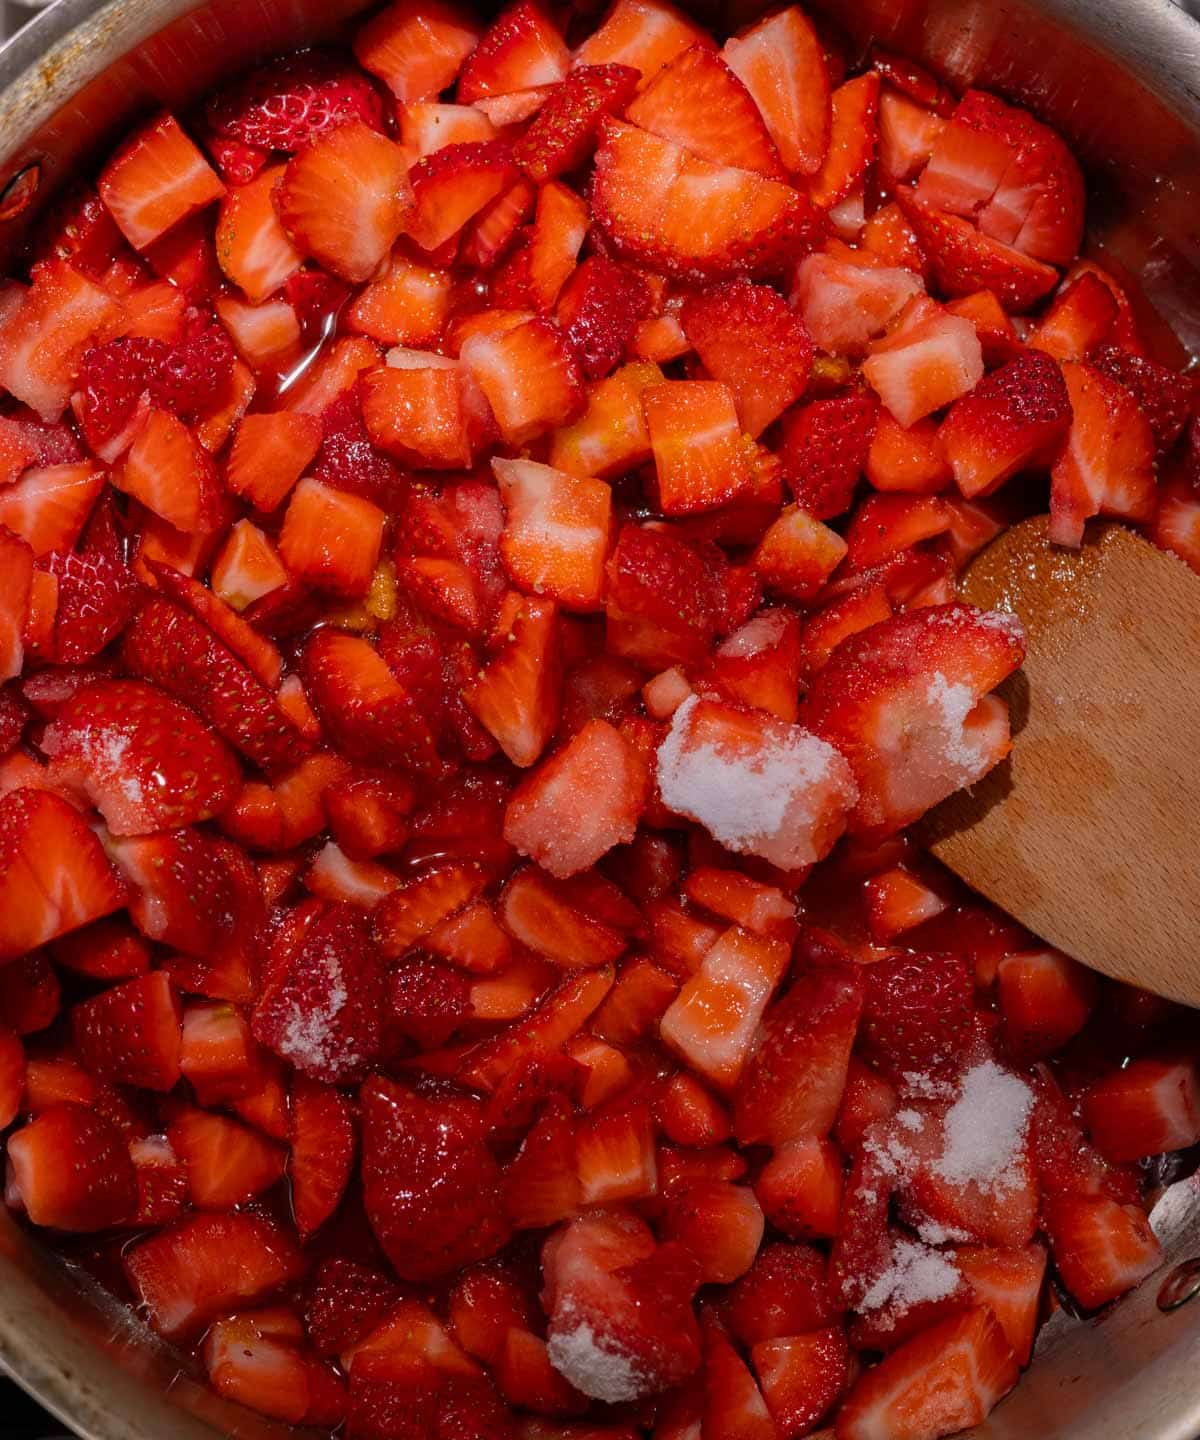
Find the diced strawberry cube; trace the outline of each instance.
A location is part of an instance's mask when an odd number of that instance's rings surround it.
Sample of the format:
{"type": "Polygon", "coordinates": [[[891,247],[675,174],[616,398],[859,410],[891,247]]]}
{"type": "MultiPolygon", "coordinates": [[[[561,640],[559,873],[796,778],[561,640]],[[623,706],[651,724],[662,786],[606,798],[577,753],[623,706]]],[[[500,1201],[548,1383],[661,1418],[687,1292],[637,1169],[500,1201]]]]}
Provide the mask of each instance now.
{"type": "Polygon", "coordinates": [[[914,323],[900,325],[889,338],[875,343],[863,369],[864,377],[899,423],[906,427],[949,404],[973,389],[984,375],[981,345],[970,321],[934,306],[928,313],[914,315],[914,323]]]}
{"type": "Polygon", "coordinates": [[[819,253],[806,257],[798,268],[791,298],[817,347],[832,354],[855,356],[864,355],[870,342],[883,333],[913,297],[924,292],[920,277],[908,269],[864,266],[819,253]]]}
{"type": "Polygon", "coordinates": [[[463,345],[459,356],[487,398],[506,443],[515,446],[525,445],[532,439],[575,418],[584,405],[582,380],[576,363],[557,324],[541,317],[522,322],[502,335],[474,334],[463,345]]]}
{"type": "Polygon", "coordinates": [[[213,592],[234,610],[242,612],[264,596],[275,592],[288,583],[289,577],[276,548],[264,532],[247,519],[242,519],[233,526],[225,543],[213,564],[210,578],[213,592]]]}
{"type": "Polygon", "coordinates": [[[727,931],[705,955],[698,971],[685,985],[662,1019],[661,1030],[662,1040],[700,1074],[726,1091],[736,1084],[751,1055],[759,1021],[786,968],[790,954],[786,943],[759,937],[735,927],[727,931]]]}
{"type": "MultiPolygon", "coordinates": [[[[716,697],[766,711],[785,723],[794,723],[797,714],[802,658],[799,620],[782,608],[765,608],[718,646],[697,682],[700,690],[716,692],[716,697]]],[[[691,686],[677,686],[661,718],[668,718],[687,697],[691,686]]]]}
{"type": "Polygon", "coordinates": [[[752,1189],[722,1181],[696,1183],[672,1195],[665,1207],[660,1230],[663,1239],[680,1243],[691,1252],[699,1264],[703,1283],[727,1285],[733,1283],[748,1271],[760,1247],[764,1230],[763,1214],[752,1189]]]}
{"type": "Polygon", "coordinates": [[[1186,1149],[1200,1140],[1200,1101],[1197,1096],[1198,1077],[1195,1067],[1186,1060],[1138,1059],[1089,1086],[1083,1098],[1082,1118],[1096,1146],[1108,1161],[1119,1163],[1144,1159],[1152,1155],[1186,1149]]]}
{"type": "Polygon", "coordinates": [[[225,479],[230,492],[249,500],[260,512],[274,511],[287,495],[316,454],[320,445],[322,432],[319,420],[313,415],[288,412],[264,412],[245,416],[239,424],[226,462],[225,479]]]}
{"type": "Polygon", "coordinates": [[[671,381],[644,389],[641,397],[656,468],[659,508],[666,515],[686,514],[736,501],[751,486],[750,454],[743,443],[733,393],[725,384],[701,381],[671,381]]]}
{"type": "Polygon", "coordinates": [[[362,382],[362,413],[370,438],[382,450],[417,469],[469,469],[482,432],[480,406],[485,406],[469,377],[457,361],[429,352],[408,352],[404,364],[368,371],[362,382]]]}
{"type": "Polygon", "coordinates": [[[280,537],[280,552],[288,570],[317,586],[348,597],[366,593],[378,559],[385,520],[384,512],[368,500],[325,486],[308,476],[292,492],[280,537]]]}
{"type": "Polygon", "coordinates": [[[1093,1309],[1114,1300],[1152,1273],[1162,1261],[1161,1248],[1140,1205],[1123,1205],[1102,1195],[1063,1194],[1043,1196],[1042,1219],[1056,1267],[1069,1293],[1086,1309],[1093,1309]]]}
{"type": "Polygon", "coordinates": [[[128,241],[138,250],[143,250],[172,227],[225,194],[225,187],[174,117],[166,113],[137,133],[107,165],[98,180],[99,195],[128,241]]]}
{"type": "Polygon", "coordinates": [[[636,363],[624,367],[608,378],[588,387],[586,408],[577,421],[555,431],[551,441],[550,464],[577,475],[608,479],[623,473],[650,458],[651,448],[640,396],[647,387],[661,383],[664,377],[656,364],[636,363]]]}
{"type": "Polygon", "coordinates": [[[594,720],[526,778],[513,794],[506,813],[505,838],[521,852],[530,856],[560,879],[586,869],[616,844],[626,843],[632,839],[645,802],[647,778],[640,758],[615,728],[602,720],[594,720]]]}
{"type": "Polygon", "coordinates": [[[57,421],[68,404],[79,363],[88,344],[116,314],[116,304],[104,290],[64,261],[55,259],[44,262],[36,268],[30,288],[24,292],[19,304],[5,319],[0,345],[0,385],[47,421],[57,421]]]}
{"type": "Polygon", "coordinates": [[[402,104],[433,100],[450,86],[477,43],[482,29],[475,15],[449,0],[394,0],[358,30],[354,40],[354,54],[363,68],[380,78],[402,104]]]}
{"type": "Polygon", "coordinates": [[[946,124],[944,116],[885,84],[881,93],[879,111],[879,160],[881,171],[893,185],[913,178],[928,162],[946,124]]]}
{"type": "Polygon", "coordinates": [[[604,563],[608,552],[612,503],[611,488],[602,481],[574,475],[529,461],[495,459],[492,464],[506,508],[506,525],[500,548],[512,582],[537,595],[545,595],[570,609],[591,610],[600,604],[604,581],[604,563]]]}
{"type": "Polygon", "coordinates": [[[846,541],[833,530],[813,517],[802,505],[786,506],[761,539],[751,559],[752,567],[766,585],[775,591],[802,603],[812,602],[847,553],[846,541]]]}
{"type": "Polygon", "coordinates": [[[1069,957],[1050,949],[1005,955],[997,966],[997,982],[1005,1043],[1010,1053],[1025,1062],[1045,1057],[1064,1046],[1083,1027],[1097,1002],[1096,976],[1069,957]]]}

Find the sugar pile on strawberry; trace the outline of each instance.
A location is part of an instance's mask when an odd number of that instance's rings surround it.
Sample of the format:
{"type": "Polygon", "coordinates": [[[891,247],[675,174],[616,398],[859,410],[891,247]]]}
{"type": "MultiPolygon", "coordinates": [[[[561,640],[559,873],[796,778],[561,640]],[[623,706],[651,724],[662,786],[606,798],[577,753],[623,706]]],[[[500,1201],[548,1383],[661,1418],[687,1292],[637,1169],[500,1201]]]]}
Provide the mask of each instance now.
{"type": "Polygon", "coordinates": [[[196,1351],[217,1392],[276,1419],[374,1440],[556,1440],[713,1437],[933,1440],[982,1421],[1028,1365],[1050,1287],[1086,1311],[1112,1302],[1157,1267],[1146,1162],[1200,1142],[1200,1080],[1177,1008],[1096,978],[957,885],[906,830],[1023,743],[1001,690],[1025,657],[1021,618],[958,601],[962,567],[1012,521],[1041,509],[1055,543],[1077,546],[1098,514],[1137,525],[1200,571],[1200,418],[1180,356],[1142,338],[1142,300],[1080,251],[1086,192],[1066,142],[1026,111],[978,90],[957,97],[912,62],[879,50],[850,75],[836,35],[791,5],[732,35],[713,36],[665,0],[618,0],[590,25],[520,0],[489,22],[451,0],[392,0],[338,48],[286,54],[226,83],[192,114],[154,116],[54,210],[5,296],[0,371],[0,1119],[8,1137],[5,1200],[25,1224],[78,1235],[163,1337],[196,1351]]]}

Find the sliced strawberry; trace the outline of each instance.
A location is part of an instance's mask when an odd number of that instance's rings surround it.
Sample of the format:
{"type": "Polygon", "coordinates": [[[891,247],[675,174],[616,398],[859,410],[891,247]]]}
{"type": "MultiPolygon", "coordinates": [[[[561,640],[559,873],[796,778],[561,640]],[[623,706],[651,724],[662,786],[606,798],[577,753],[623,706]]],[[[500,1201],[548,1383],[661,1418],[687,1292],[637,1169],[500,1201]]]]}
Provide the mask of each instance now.
{"type": "Polygon", "coordinates": [[[8,1137],[7,1152],[10,1174],[10,1205],[15,1199],[33,1224],[71,1232],[96,1232],[132,1221],[137,1205],[137,1182],[124,1137],[98,1112],[71,1103],[51,1107],[8,1137]]]}
{"type": "Polygon", "coordinates": [[[124,888],[79,812],[63,799],[48,790],[15,789],[0,801],[0,898],[5,919],[0,926],[0,956],[10,959],[116,910],[125,902],[124,888]]]}
{"type": "Polygon", "coordinates": [[[839,1440],[864,1440],[882,1434],[906,1433],[932,1437],[951,1433],[980,1423],[1018,1379],[1018,1367],[1000,1324],[986,1307],[977,1307],[938,1322],[904,1344],[858,1380],[841,1406],[836,1423],[839,1440]]]}
{"type": "Polygon", "coordinates": [[[1042,1222],[1048,1236],[1054,1263],[1068,1292],[1086,1309],[1098,1308],[1128,1291],[1158,1267],[1162,1258],[1160,1245],[1139,1205],[1123,1205],[1100,1195],[1064,1194],[1043,1197],[1042,1222]]]}
{"type": "Polygon", "coordinates": [[[250,1214],[196,1215],[137,1244],[121,1258],[130,1285],[158,1332],[172,1339],[199,1335],[212,1321],[235,1305],[260,1301],[300,1276],[305,1262],[291,1237],[271,1221],[250,1214]]]}
{"type": "Polygon", "coordinates": [[[355,1129],[350,1104],[340,1091],[298,1074],[292,1087],[289,1172],[294,1216],[301,1240],[305,1241],[335,1212],[349,1181],[355,1152],[355,1129]]]}
{"type": "Polygon", "coordinates": [[[791,297],[817,347],[834,355],[859,356],[867,350],[870,341],[881,335],[915,295],[922,293],[921,278],[909,268],[882,265],[870,266],[818,252],[804,258],[798,267],[791,297]]]}
{"type": "Polygon", "coordinates": [[[866,463],[880,408],[872,392],[858,389],[846,395],[813,401],[788,413],[783,419],[780,449],[785,476],[800,506],[815,520],[831,519],[847,510],[866,463]]]}
{"type": "Polygon", "coordinates": [[[228,803],[240,775],[236,760],[223,742],[183,705],[149,685],[127,681],[105,681],[80,689],[45,732],[41,748],[51,759],[51,775],[83,794],[101,811],[111,831],[119,835],[173,828],[213,817],[228,803]]]}
{"type": "Polygon", "coordinates": [[[289,571],[312,585],[346,597],[362,596],[367,590],[379,556],[386,516],[383,511],[369,500],[331,488],[307,476],[292,490],[279,539],[280,553],[289,571]]]}
{"type": "Polygon", "coordinates": [[[501,140],[450,144],[421,159],[409,173],[415,207],[404,223],[408,233],[422,250],[433,253],[460,232],[463,226],[507,189],[516,178],[511,148],[501,140]]]}
{"type": "Polygon", "coordinates": [[[613,245],[625,258],[679,278],[702,282],[738,274],[763,275],[779,272],[786,257],[819,235],[822,222],[803,196],[780,182],[703,160],[671,141],[608,118],[602,124],[592,199],[594,216],[613,245]],[[697,225],[697,205],[704,203],[705,225],[697,225]]]}
{"type": "Polygon", "coordinates": [[[478,677],[463,693],[463,701],[514,764],[524,767],[535,763],[557,727],[561,712],[561,677],[560,634],[553,604],[533,599],[523,601],[512,622],[508,640],[478,677]]]}
{"type": "Polygon", "coordinates": [[[432,100],[451,85],[479,39],[481,27],[474,14],[447,0],[395,0],[356,31],[354,53],[362,67],[382,80],[402,104],[432,100]]]}
{"type": "Polygon", "coordinates": [[[830,80],[823,47],[809,18],[794,4],[759,21],[727,42],[721,55],[753,95],[786,169],[805,176],[818,172],[825,158],[830,138],[830,80]]]}
{"type": "Polygon", "coordinates": [[[371,278],[402,229],[413,205],[403,150],[361,121],[353,119],[322,135],[290,160],[274,197],[283,226],[298,249],[341,278],[358,284],[371,278]]]}
{"type": "Polygon", "coordinates": [[[397,1273],[408,1280],[425,1281],[495,1253],[508,1239],[508,1227],[500,1213],[500,1171],[483,1141],[478,1106],[465,1098],[427,1099],[384,1078],[374,1078],[363,1088],[363,1170],[366,1211],[374,1232],[397,1273]]]}
{"type": "Polygon", "coordinates": [[[459,102],[469,104],[483,97],[503,94],[555,83],[564,79],[570,64],[569,53],[559,30],[549,15],[531,0],[517,0],[492,23],[482,37],[459,77],[457,95],[459,102]]]}
{"type": "Polygon", "coordinates": [[[1031,350],[984,378],[971,394],[959,399],[937,432],[962,493],[969,497],[988,494],[1019,470],[1044,462],[1070,426],[1071,403],[1058,365],[1047,356],[1031,350]]]}
{"type": "Polygon", "coordinates": [[[209,99],[206,108],[206,120],[216,133],[258,150],[293,152],[352,118],[379,128],[382,108],[378,94],[368,80],[335,54],[311,49],[272,62],[232,82],[209,99]]]}
{"type": "Polygon", "coordinates": [[[382,958],[371,939],[369,917],[351,905],[308,902],[316,907],[305,915],[308,922],[299,936],[277,930],[252,1022],[255,1038],[314,1079],[340,1084],[363,1076],[374,1064],[382,1044],[380,1011],[383,997],[382,958]]]}
{"type": "Polygon", "coordinates": [[[157,598],[145,605],[125,635],[124,658],[131,673],[154,683],[176,698],[194,703],[215,730],[250,759],[269,770],[287,768],[303,759],[310,747],[288,721],[265,686],[204,624],[171,602],[157,598]]]}
{"type": "Polygon", "coordinates": [[[130,244],[142,251],[164,233],[224,194],[224,186],[173,116],[165,113],[138,132],[107,164],[98,181],[98,189],[103,202],[130,244]]]}
{"type": "Polygon", "coordinates": [[[1107,343],[1084,357],[1100,373],[1117,382],[1134,396],[1150,424],[1159,456],[1170,450],[1181,434],[1196,398],[1195,387],[1191,379],[1117,345],[1107,343]]]}
{"type": "Polygon", "coordinates": [[[1009,311],[1022,314],[1051,291],[1058,282],[1058,270],[980,232],[969,221],[930,206],[905,187],[900,187],[895,197],[931,264],[941,290],[951,296],[968,296],[982,289],[992,290],[1009,311]]]}
{"type": "Polygon", "coordinates": [[[615,845],[631,841],[645,802],[647,780],[641,761],[620,732],[602,720],[593,720],[524,780],[511,797],[505,819],[505,838],[522,853],[529,855],[552,874],[563,879],[587,868],[615,845]]]}
{"type": "Polygon", "coordinates": [[[696,44],[678,55],[651,80],[625,112],[629,122],[677,144],[693,154],[722,166],[730,166],[776,178],[783,174],[779,156],[750,92],[729,66],[706,44],[696,44]]]}
{"type": "Polygon", "coordinates": [[[1065,362],[1062,368],[1073,415],[1066,445],[1052,471],[1049,536],[1056,543],[1076,547],[1082,543],[1085,521],[1097,514],[1118,515],[1143,522],[1152,518],[1155,509],[1154,436],[1148,420],[1131,391],[1084,363],[1065,362]]]}
{"type": "Polygon", "coordinates": [[[271,691],[278,687],[282,669],[282,659],[277,648],[242,619],[209,589],[190,577],[170,567],[151,561],[149,567],[161,591],[184,607],[207,626],[220,641],[271,691]]]}
{"type": "Polygon", "coordinates": [[[688,1376],[700,1363],[700,1334],[689,1304],[698,1279],[694,1259],[675,1245],[656,1246],[647,1225],[630,1214],[601,1212],[578,1219],[548,1239],[542,1255],[547,1284],[544,1299],[549,1316],[549,1354],[552,1365],[582,1393],[611,1404],[634,1400],[669,1388],[688,1376]]]}
{"type": "Polygon", "coordinates": [[[476,334],[464,342],[459,356],[488,401],[506,444],[520,448],[538,435],[574,419],[584,405],[582,377],[561,329],[551,320],[539,317],[521,323],[499,335],[476,334]]]}
{"type": "Polygon", "coordinates": [[[273,296],[301,267],[304,258],[293,246],[281,224],[275,206],[275,196],[285,170],[281,164],[267,169],[249,184],[231,189],[223,200],[215,234],[218,260],[225,275],[256,305],[273,296]]]}
{"type": "Polygon", "coordinates": [[[878,117],[880,82],[877,73],[869,71],[844,83],[831,94],[830,144],[821,168],[812,178],[809,193],[814,203],[827,210],[832,209],[862,189],[867,172],[874,161],[878,142],[878,117]]]}
{"type": "Polygon", "coordinates": [[[662,68],[692,45],[700,43],[716,48],[707,32],[668,0],[614,0],[600,24],[576,51],[576,67],[616,63],[639,70],[643,86],[648,83],[662,68]]]}
{"type": "Polygon", "coordinates": [[[0,385],[47,422],[57,421],[68,403],[81,356],[103,326],[114,318],[116,304],[105,291],[63,260],[49,260],[39,265],[17,308],[6,317],[0,348],[0,385]]]}
{"type": "Polygon", "coordinates": [[[640,77],[638,72],[625,64],[602,64],[577,67],[550,94],[515,147],[514,152],[518,164],[532,180],[541,183],[573,170],[586,161],[594,147],[601,116],[619,114],[636,91],[640,77]]]}
{"type": "Polygon", "coordinates": [[[734,1129],[741,1144],[768,1143],[775,1149],[795,1139],[826,1136],[832,1128],[842,1101],[849,1059],[863,1003],[862,989],[855,976],[834,971],[814,971],[800,978],[765,1017],[762,1043],[741,1077],[735,1096],[734,1129]]]}

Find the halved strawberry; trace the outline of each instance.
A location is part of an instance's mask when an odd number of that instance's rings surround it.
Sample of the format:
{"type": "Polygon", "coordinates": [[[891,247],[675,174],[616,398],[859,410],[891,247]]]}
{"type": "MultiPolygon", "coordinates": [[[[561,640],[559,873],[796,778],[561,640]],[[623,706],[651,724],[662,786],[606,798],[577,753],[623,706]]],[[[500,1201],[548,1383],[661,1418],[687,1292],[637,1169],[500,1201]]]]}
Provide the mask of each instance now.
{"type": "Polygon", "coordinates": [[[807,199],[790,187],[750,172],[721,166],[692,155],[674,142],[607,118],[602,122],[592,199],[594,217],[618,252],[634,262],[682,279],[702,282],[739,274],[762,275],[780,272],[786,260],[819,236],[823,223],[807,199]]]}
{"type": "Polygon", "coordinates": [[[786,479],[800,507],[815,520],[828,520],[847,511],[866,463],[878,420],[879,406],[873,392],[859,388],[847,394],[809,402],[788,412],[782,420],[780,450],[786,479]]]}
{"type": "Polygon", "coordinates": [[[805,327],[772,289],[744,281],[730,281],[687,299],[680,313],[680,323],[711,376],[732,388],[742,429],[756,437],[802,394],[808,382],[814,348],[805,327]]]}
{"type": "Polygon", "coordinates": [[[200,1209],[226,1210],[245,1204],[278,1182],[284,1173],[285,1149],[233,1119],[194,1108],[182,1108],[174,1116],[167,1131],[172,1148],[186,1167],[191,1204],[200,1209]]]}
{"type": "Polygon", "coordinates": [[[167,975],[160,971],[127,981],[75,1006],[71,1018],[75,1043],[82,1060],[94,1074],[109,1081],[165,1092],[173,1088],[180,1076],[181,1034],[182,1013],[178,996],[167,975]]]}
{"type": "Polygon", "coordinates": [[[312,585],[346,597],[357,597],[367,592],[378,559],[386,517],[383,511],[369,500],[327,487],[312,477],[303,478],[291,493],[279,540],[280,553],[289,571],[312,585]]]}
{"type": "Polygon", "coordinates": [[[964,496],[987,495],[1019,470],[1045,461],[1070,426],[1071,404],[1060,368],[1049,356],[1031,350],[985,377],[971,394],[958,399],[937,434],[964,496]]]}
{"type": "Polygon", "coordinates": [[[198,1336],[212,1321],[235,1306],[262,1300],[302,1275],[305,1263],[293,1239],[279,1226],[254,1214],[195,1215],[135,1245],[124,1254],[121,1261],[132,1289],[156,1329],[168,1338],[179,1339],[198,1336]]]}
{"type": "Polygon", "coordinates": [[[1157,1268],[1162,1258],[1161,1248],[1141,1207],[1132,1203],[1123,1205],[1102,1195],[1064,1194],[1043,1196],[1042,1219],[1056,1267],[1067,1290],[1086,1310],[1099,1307],[1127,1292],[1157,1268]]]}
{"type": "Polygon", "coordinates": [[[459,356],[489,403],[506,444],[520,448],[541,434],[573,420],[584,405],[582,376],[560,328],[550,319],[539,317],[527,320],[498,335],[476,333],[464,342],[459,356]]]}
{"type": "Polygon", "coordinates": [[[289,1170],[293,1210],[300,1239],[305,1242],[337,1209],[350,1178],[355,1150],[355,1126],[350,1104],[338,1090],[298,1073],[293,1082],[291,1098],[289,1142],[291,1150],[289,1170]]]}
{"type": "Polygon", "coordinates": [[[805,257],[797,269],[791,297],[817,347],[832,354],[854,356],[864,354],[870,341],[882,334],[913,297],[922,293],[922,280],[912,269],[885,265],[871,266],[819,252],[805,257]]]}
{"type": "Polygon", "coordinates": [[[642,761],[619,731],[603,720],[593,720],[526,778],[514,792],[506,813],[504,837],[522,853],[531,856],[553,875],[563,878],[585,870],[615,845],[631,841],[645,803],[647,780],[642,761]]]}
{"type": "Polygon", "coordinates": [[[744,83],[757,104],[787,171],[812,176],[820,169],[830,143],[830,79],[823,46],[809,18],[794,4],[759,21],[729,40],[722,51],[723,58],[744,83]]]}
{"type": "Polygon", "coordinates": [[[131,1222],[137,1209],[137,1183],[126,1140],[115,1127],[96,1111],[73,1103],[53,1106],[8,1137],[7,1148],[10,1179],[9,1204],[18,1203],[33,1224],[64,1231],[86,1233],[104,1230],[131,1222]]]}
{"type": "Polygon", "coordinates": [[[626,118],[632,123],[718,165],[731,166],[775,178],[783,176],[779,156],[751,94],[727,63],[706,44],[696,44],[678,55],[657,74],[626,109],[626,118]]]}
{"type": "Polygon", "coordinates": [[[482,26],[472,13],[449,0],[394,0],[355,32],[354,53],[362,67],[382,80],[401,104],[433,100],[450,86],[478,41],[482,26]]]}
{"type": "Polygon", "coordinates": [[[514,148],[517,164],[535,181],[541,183],[578,168],[588,157],[594,147],[601,116],[618,114],[635,93],[640,77],[637,71],[625,64],[597,64],[576,67],[550,94],[514,148]]]}
{"type": "Polygon", "coordinates": [[[318,138],[289,161],[274,197],[283,226],[298,249],[335,274],[356,284],[369,280],[391,248],[411,212],[413,202],[403,150],[360,120],[351,120],[318,138]]]}
{"type": "Polygon", "coordinates": [[[501,1211],[501,1172],[484,1142],[478,1102],[459,1096],[424,1096],[382,1077],[374,1077],[362,1089],[364,1198],[368,1221],[400,1278],[422,1283],[496,1253],[512,1233],[501,1211]]]}
{"type": "Polygon", "coordinates": [[[6,318],[0,344],[0,386],[35,411],[45,422],[57,421],[67,404],[83,352],[117,311],[117,305],[104,290],[66,262],[58,259],[42,262],[33,272],[33,281],[15,309],[6,318]]]}
{"type": "Polygon", "coordinates": [[[459,77],[457,95],[459,102],[469,104],[483,97],[501,95],[563,81],[569,67],[570,57],[561,33],[549,14],[532,0],[516,0],[485,31],[459,77]]]}
{"type": "Polygon", "coordinates": [[[980,1423],[1018,1380],[1018,1366],[1002,1329],[989,1309],[979,1306],[940,1321],[899,1347],[857,1381],[839,1410],[834,1427],[839,1440],[873,1440],[876,1436],[900,1433],[927,1436],[945,1435],[980,1423]]]}
{"type": "Polygon", "coordinates": [[[154,599],[144,606],[125,635],[123,656],[131,674],[156,684],[176,698],[193,704],[217,731],[248,758],[269,771],[290,767],[303,759],[311,747],[280,710],[272,694],[240,659],[195,617],[166,599],[154,599]]]}
{"type": "Polygon", "coordinates": [[[15,789],[0,800],[0,924],[0,957],[11,959],[116,910],[126,902],[124,887],[80,813],[57,794],[40,789],[15,789]]]}
{"type": "Polygon", "coordinates": [[[282,226],[275,205],[275,194],[285,171],[284,165],[271,166],[249,184],[229,190],[223,200],[215,234],[218,261],[224,274],[255,304],[260,304],[278,291],[303,265],[303,257],[292,244],[282,226]]]}
{"type": "Polygon", "coordinates": [[[1008,311],[1019,314],[1028,310],[1054,288],[1059,278],[1058,270],[976,230],[970,221],[932,207],[903,185],[895,197],[929,260],[941,289],[949,296],[968,296],[982,289],[992,290],[1008,311]]]}
{"type": "Polygon", "coordinates": [[[1052,470],[1049,536],[1056,543],[1076,547],[1081,544],[1086,521],[1097,514],[1116,515],[1139,521],[1150,521],[1155,510],[1154,437],[1148,420],[1131,391],[1085,363],[1064,362],[1062,369],[1073,415],[1066,445],[1052,470]]]}
{"type": "Polygon", "coordinates": [[[818,676],[801,708],[801,720],[826,739],[835,742],[850,761],[858,785],[859,799],[849,821],[853,833],[888,833],[911,821],[961,785],[974,783],[1008,752],[1007,709],[986,694],[1022,662],[1024,651],[1023,631],[1014,616],[982,614],[968,606],[952,604],[911,611],[844,641],[818,676]]]}
{"type": "Polygon", "coordinates": [[[898,422],[906,427],[949,404],[974,389],[984,374],[981,345],[971,322],[926,301],[914,301],[889,336],[872,344],[870,357],[863,363],[863,376],[898,422]]]}
{"type": "Polygon", "coordinates": [[[97,183],[102,200],[130,244],[141,251],[177,224],[222,196],[226,188],[173,116],[165,113],[136,133],[106,166],[97,183]]]}
{"type": "Polygon", "coordinates": [[[101,812],[110,830],[117,835],[145,833],[210,819],[227,805],[240,776],[237,761],[222,741],[185,706],[151,686],[135,681],[103,681],[81,688],[61,711],[43,736],[42,749],[51,761],[51,776],[87,797],[101,812]]]}
{"type": "Polygon", "coordinates": [[[352,118],[379,128],[382,108],[378,92],[355,68],[333,52],[310,50],[277,59],[234,80],[210,98],[206,106],[206,121],[217,134],[258,150],[294,152],[352,118]]]}
{"type": "Polygon", "coordinates": [[[450,144],[421,159],[409,173],[415,207],[404,223],[406,231],[423,251],[434,252],[459,233],[464,225],[508,188],[516,177],[511,148],[501,140],[450,144]]]}

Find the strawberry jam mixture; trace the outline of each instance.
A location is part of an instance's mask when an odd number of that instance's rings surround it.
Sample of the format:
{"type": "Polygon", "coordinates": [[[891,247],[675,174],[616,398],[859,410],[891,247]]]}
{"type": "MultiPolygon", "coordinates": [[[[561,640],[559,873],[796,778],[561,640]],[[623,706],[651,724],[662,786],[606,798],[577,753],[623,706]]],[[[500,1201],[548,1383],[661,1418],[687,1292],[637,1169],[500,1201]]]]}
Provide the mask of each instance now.
{"type": "Polygon", "coordinates": [[[1048,509],[1052,542],[1077,547],[1091,516],[1119,516],[1200,569],[1200,431],[1192,383],[1147,349],[1141,300],[1080,252],[1084,182],[1064,141],[1025,111],[878,51],[848,67],[848,48],[793,6],[717,39],[662,0],[621,0],[585,24],[521,0],[489,24],[448,0],[396,0],[333,48],[270,61],[186,113],[154,116],[45,221],[26,269],[0,287],[0,1095],[8,1208],[115,1289],[222,1394],[275,1418],[370,1440],[729,1440],[932,1440],[979,1423],[1015,1384],[1049,1313],[1105,1307],[1159,1265],[1147,1209],[1200,1137],[1197,1074],[1184,1011],[1091,974],[956,884],[906,829],[1005,759],[1012,741],[1000,684],[1023,664],[1022,622],[957,601],[962,567],[1013,520],[1048,509]]]}

